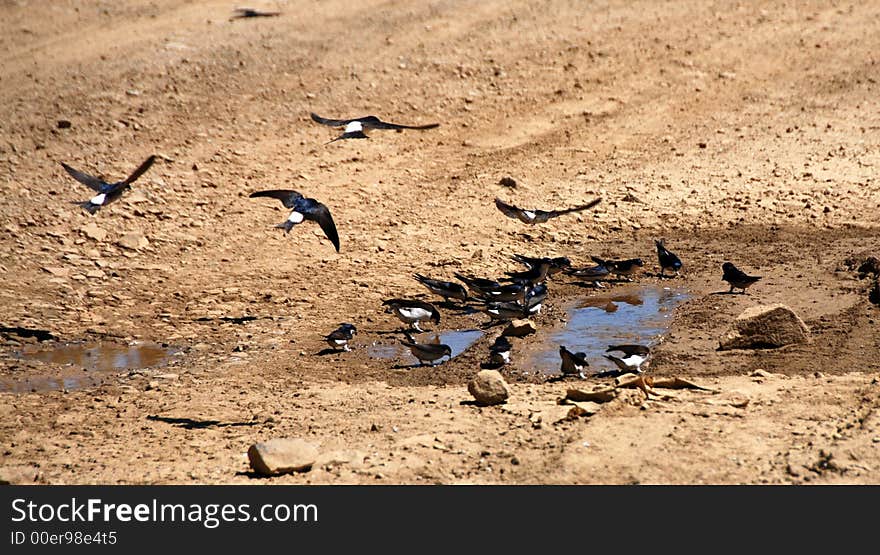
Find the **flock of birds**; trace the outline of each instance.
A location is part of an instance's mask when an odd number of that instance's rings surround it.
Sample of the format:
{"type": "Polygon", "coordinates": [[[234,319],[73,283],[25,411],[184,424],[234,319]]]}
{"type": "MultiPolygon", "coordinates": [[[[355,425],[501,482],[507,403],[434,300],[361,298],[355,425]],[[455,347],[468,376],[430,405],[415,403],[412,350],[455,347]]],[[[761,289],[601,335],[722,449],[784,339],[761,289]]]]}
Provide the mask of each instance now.
{"type": "MultiPolygon", "coordinates": [[[[537,314],[548,294],[547,279],[561,273],[601,288],[603,281],[614,279],[630,281],[644,264],[641,258],[610,260],[592,257],[594,265],[575,268],[568,257],[533,257],[516,254],[512,259],[526,267],[520,271],[509,272],[497,279],[471,276],[456,272],[455,276],[461,283],[414,274],[414,279],[431,293],[442,298],[447,308],[455,301],[462,303],[476,301],[490,318],[489,326],[537,314]]],[[[452,348],[445,343],[418,343],[411,331],[423,332],[420,323],[429,322],[439,325],[442,315],[434,304],[414,298],[394,298],[383,301],[383,306],[407,326],[403,331],[406,339],[401,340],[421,365],[433,365],[445,358],[452,359],[452,348]]],[[[329,207],[294,190],[271,189],[252,192],[250,198],[275,198],[291,211],[287,219],[276,226],[287,234],[297,225],[309,220],[317,223],[336,251],[340,252],[340,238],[329,207]]],[[[97,193],[87,201],[77,203],[93,216],[100,209],[119,199],[156,162],[153,154],[125,179],[111,183],[62,163],[66,172],[76,180],[97,193]]],[[[329,142],[352,139],[368,139],[365,130],[424,130],[436,128],[440,124],[406,125],[386,122],[374,116],[345,119],[330,119],[311,113],[311,119],[319,124],[342,129],[342,133],[329,142]]],[[[649,363],[651,347],[647,345],[622,344],[609,346],[605,355],[618,369],[592,373],[597,377],[632,373],[641,374],[649,363]]],[[[494,203],[502,214],[529,225],[542,224],[553,218],[590,209],[600,203],[600,198],[574,207],[550,210],[521,208],[497,198],[494,203]]],[[[562,344],[559,349],[562,376],[586,377],[587,362],[585,352],[572,352],[562,344]]],[[[730,293],[739,288],[742,294],[761,277],[746,274],[728,261],[722,265],[722,279],[730,285],[730,293]]],[[[345,322],[323,339],[334,351],[350,351],[349,345],[357,331],[355,324],[345,322]]],[[[512,345],[508,337],[502,333],[489,348],[489,366],[500,367],[509,363],[512,345]]],[[[683,266],[679,257],[665,247],[662,240],[655,240],[661,278],[668,270],[676,276],[683,266]]]]}

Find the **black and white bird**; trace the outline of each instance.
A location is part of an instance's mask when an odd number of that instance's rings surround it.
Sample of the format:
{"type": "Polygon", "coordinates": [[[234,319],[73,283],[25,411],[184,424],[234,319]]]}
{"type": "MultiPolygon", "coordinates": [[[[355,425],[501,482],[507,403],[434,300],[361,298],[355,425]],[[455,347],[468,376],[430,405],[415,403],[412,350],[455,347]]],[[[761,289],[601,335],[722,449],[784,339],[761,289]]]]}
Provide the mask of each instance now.
{"type": "Polygon", "coordinates": [[[527,308],[521,304],[509,302],[490,302],[482,310],[489,315],[492,320],[497,321],[506,321],[526,317],[529,313],[527,308]]]}
{"type": "Polygon", "coordinates": [[[642,374],[644,365],[646,368],[649,363],[650,349],[648,346],[635,344],[622,344],[620,345],[611,345],[606,349],[606,353],[613,352],[618,352],[623,353],[623,357],[606,354],[604,356],[618,367],[622,373],[631,373],[642,374]]]}
{"type": "Polygon", "coordinates": [[[501,334],[490,347],[490,355],[489,360],[492,365],[502,366],[510,363],[510,353],[512,349],[512,345],[509,339],[505,336],[501,334]]]}
{"type": "Polygon", "coordinates": [[[434,362],[445,357],[452,358],[452,350],[449,345],[438,343],[418,343],[414,341],[412,337],[408,335],[408,339],[400,342],[409,348],[413,356],[418,359],[422,366],[429,364],[433,365],[434,362]]]}
{"type": "Polygon", "coordinates": [[[539,262],[527,270],[518,272],[505,272],[507,277],[501,279],[501,281],[509,282],[522,283],[526,284],[530,286],[534,286],[545,281],[549,273],[552,263],[546,260],[539,262]]]}
{"type": "Polygon", "coordinates": [[[485,278],[466,276],[455,271],[454,275],[457,279],[463,282],[468,288],[472,296],[487,299],[491,298],[490,292],[498,289],[502,287],[502,284],[497,281],[485,278]]]}
{"type": "Polygon", "coordinates": [[[574,353],[570,351],[563,345],[561,345],[559,351],[561,359],[561,372],[563,376],[577,375],[581,378],[585,378],[585,370],[589,365],[586,359],[586,354],[583,352],[574,353]]]}
{"type": "Polygon", "coordinates": [[[745,294],[746,289],[761,279],[761,276],[751,276],[742,271],[730,262],[724,262],[722,265],[723,274],[722,279],[730,284],[730,288],[729,292],[733,293],[735,288],[742,290],[742,294],[745,294]]]}
{"type": "Polygon", "coordinates": [[[445,302],[448,303],[450,298],[456,299],[465,302],[468,300],[468,294],[465,287],[458,283],[429,278],[417,273],[413,277],[428,289],[428,290],[436,295],[443,297],[445,302]]]}
{"type": "Polygon", "coordinates": [[[395,298],[383,301],[382,305],[387,307],[386,311],[392,312],[399,319],[404,323],[409,325],[414,329],[418,331],[424,331],[419,327],[419,322],[424,321],[432,321],[436,324],[440,323],[440,313],[434,305],[420,300],[395,298]]]}
{"type": "Polygon", "coordinates": [[[632,281],[631,276],[637,272],[640,267],[644,266],[644,261],[640,258],[636,258],[621,260],[605,260],[591,255],[591,259],[597,264],[608,268],[610,272],[616,275],[625,277],[628,281],[632,281]]]}
{"type": "Polygon", "coordinates": [[[655,244],[657,251],[659,263],[661,270],[660,277],[665,276],[666,269],[673,272],[677,275],[682,267],[682,263],[678,256],[667,249],[664,245],[664,240],[655,240],[655,244]]]}
{"type": "Polygon", "coordinates": [[[566,271],[567,275],[574,277],[582,281],[592,283],[601,286],[601,281],[608,280],[612,272],[606,265],[598,264],[595,266],[571,269],[566,271]]]}
{"type": "Polygon", "coordinates": [[[546,222],[551,219],[562,215],[586,210],[595,206],[601,201],[600,197],[586,204],[570,208],[557,210],[523,209],[496,198],[495,203],[496,207],[505,215],[511,218],[516,219],[524,223],[532,225],[546,222]]]}
{"type": "Polygon", "coordinates": [[[548,295],[549,291],[547,286],[544,282],[533,287],[529,288],[524,301],[525,310],[530,314],[538,313],[543,302],[548,295]]]}
{"type": "Polygon", "coordinates": [[[345,351],[350,351],[349,343],[357,332],[355,326],[350,323],[342,323],[338,328],[326,336],[325,335],[325,340],[330,347],[337,350],[341,348],[345,351]]]}
{"type": "Polygon", "coordinates": [[[422,125],[405,125],[385,122],[374,116],[367,116],[349,119],[333,119],[322,117],[312,112],[310,115],[315,122],[332,127],[340,128],[344,128],[343,133],[329,142],[346,139],[369,139],[364,131],[373,129],[386,130],[402,130],[407,129],[424,130],[439,127],[440,123],[434,123],[422,125]]]}
{"type": "Polygon", "coordinates": [[[131,184],[150,168],[156,159],[156,155],[151,155],[130,175],[124,180],[112,183],[108,183],[99,178],[75,169],[62,162],[62,167],[75,179],[98,193],[98,194],[86,202],[75,202],[91,214],[95,214],[97,210],[119,199],[126,190],[130,188],[131,184]]]}
{"type": "Polygon", "coordinates": [[[285,207],[292,210],[287,220],[275,227],[284,229],[286,235],[294,226],[301,223],[305,220],[310,220],[317,223],[338,252],[341,248],[337,229],[329,209],[322,203],[312,198],[307,198],[297,191],[291,190],[266,190],[251,193],[249,198],[268,197],[280,200],[285,207]]]}
{"type": "Polygon", "coordinates": [[[515,254],[512,255],[512,259],[525,265],[530,269],[542,263],[549,263],[548,275],[551,276],[560,272],[565,271],[571,268],[571,260],[566,257],[531,257],[515,254]]]}

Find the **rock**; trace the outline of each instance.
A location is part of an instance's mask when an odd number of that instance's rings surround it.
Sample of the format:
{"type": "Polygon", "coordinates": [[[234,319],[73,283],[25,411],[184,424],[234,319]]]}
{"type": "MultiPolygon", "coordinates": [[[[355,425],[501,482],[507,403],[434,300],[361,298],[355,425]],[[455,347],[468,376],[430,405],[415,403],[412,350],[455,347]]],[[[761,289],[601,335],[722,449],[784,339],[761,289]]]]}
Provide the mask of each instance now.
{"type": "Polygon", "coordinates": [[[523,337],[535,333],[537,329],[535,324],[530,320],[519,319],[511,321],[502,333],[502,335],[510,337],[523,337]]]}
{"type": "Polygon", "coordinates": [[[60,267],[53,267],[48,266],[41,268],[45,271],[56,277],[67,277],[70,272],[68,268],[60,267]]]}
{"type": "Polygon", "coordinates": [[[310,471],[318,457],[318,447],[314,444],[298,438],[278,438],[254,444],[250,446],[247,452],[250,463],[255,472],[262,475],[274,475],[295,472],[310,471]]]}
{"type": "Polygon", "coordinates": [[[780,304],[750,307],[738,316],[731,327],[721,338],[719,350],[758,348],[776,348],[791,344],[803,343],[809,341],[809,330],[802,320],[788,307],[780,304]]]}
{"type": "Polygon", "coordinates": [[[80,232],[84,234],[87,237],[96,241],[100,242],[105,240],[107,236],[107,231],[97,226],[94,222],[90,222],[80,228],[80,232]]]}
{"type": "Polygon", "coordinates": [[[512,178],[508,176],[501,178],[499,182],[499,185],[512,188],[516,188],[517,184],[517,182],[512,178]]]}
{"type": "Polygon", "coordinates": [[[34,484],[37,480],[39,476],[38,468],[31,466],[5,466],[0,468],[0,485],[23,485],[34,484]]]}
{"type": "Polygon", "coordinates": [[[508,385],[501,374],[496,370],[481,370],[468,384],[468,390],[480,405],[494,405],[504,403],[508,399],[510,394],[508,385]]]}
{"type": "Polygon", "coordinates": [[[125,248],[133,250],[143,248],[149,245],[149,242],[143,234],[138,232],[131,232],[124,235],[119,239],[118,244],[125,248]]]}

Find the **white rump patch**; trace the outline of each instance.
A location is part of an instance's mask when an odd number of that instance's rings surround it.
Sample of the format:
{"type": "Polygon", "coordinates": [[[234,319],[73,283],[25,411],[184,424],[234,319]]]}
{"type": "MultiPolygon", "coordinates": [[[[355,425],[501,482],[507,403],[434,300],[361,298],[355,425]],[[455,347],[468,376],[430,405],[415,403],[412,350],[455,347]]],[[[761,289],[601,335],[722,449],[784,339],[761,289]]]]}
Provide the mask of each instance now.
{"type": "Polygon", "coordinates": [[[432,313],[430,311],[420,308],[409,308],[399,307],[398,311],[402,317],[411,320],[418,320],[430,318],[432,313]]]}
{"type": "Polygon", "coordinates": [[[304,219],[304,215],[303,214],[296,211],[292,211],[288,218],[288,221],[293,222],[291,223],[297,224],[301,223],[304,219]]]}
{"type": "Polygon", "coordinates": [[[363,131],[363,127],[360,121],[352,121],[345,127],[344,132],[347,133],[358,132],[363,131]]]}
{"type": "Polygon", "coordinates": [[[103,194],[99,194],[91,199],[90,198],[90,203],[96,205],[103,205],[106,199],[106,194],[102,193],[103,194]]]}
{"type": "Polygon", "coordinates": [[[534,220],[536,216],[536,213],[532,211],[523,211],[526,216],[529,220],[534,220]]]}

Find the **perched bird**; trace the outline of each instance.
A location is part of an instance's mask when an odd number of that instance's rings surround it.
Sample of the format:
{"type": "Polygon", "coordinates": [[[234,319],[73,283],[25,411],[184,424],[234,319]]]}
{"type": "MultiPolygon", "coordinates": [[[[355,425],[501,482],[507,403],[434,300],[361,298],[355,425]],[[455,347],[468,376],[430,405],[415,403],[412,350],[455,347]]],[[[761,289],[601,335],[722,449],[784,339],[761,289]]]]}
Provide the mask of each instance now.
{"type": "Polygon", "coordinates": [[[645,264],[641,258],[636,258],[621,260],[605,260],[591,255],[591,259],[599,265],[603,266],[609,269],[610,272],[618,276],[625,276],[629,281],[633,281],[629,276],[637,272],[639,267],[641,267],[645,264]]]}
{"type": "Polygon", "coordinates": [[[604,265],[599,264],[595,266],[568,270],[566,274],[586,282],[596,283],[608,279],[611,273],[610,269],[604,265]]]}
{"type": "Polygon", "coordinates": [[[338,349],[341,347],[344,351],[350,351],[348,343],[356,333],[356,327],[350,323],[343,323],[335,330],[326,336],[325,335],[325,340],[331,348],[338,349]]]}
{"type": "Polygon", "coordinates": [[[440,323],[440,314],[436,307],[429,303],[422,301],[396,298],[383,301],[383,305],[389,307],[385,310],[392,312],[403,322],[410,325],[414,329],[418,331],[423,331],[419,326],[419,322],[425,320],[433,321],[436,325],[440,323]]]}
{"type": "Polygon", "coordinates": [[[745,294],[746,289],[761,279],[761,276],[750,276],[740,270],[730,262],[724,262],[722,265],[723,274],[722,279],[730,284],[730,288],[729,292],[733,293],[735,288],[742,290],[742,294],[745,294]]]}
{"type": "Polygon", "coordinates": [[[439,126],[439,123],[412,126],[385,122],[374,116],[368,116],[350,119],[332,119],[321,117],[314,113],[310,113],[311,117],[315,122],[332,127],[344,128],[343,133],[329,142],[333,142],[338,140],[359,138],[368,139],[365,131],[369,129],[392,130],[417,129],[422,130],[435,128],[439,126]]]}
{"type": "Polygon", "coordinates": [[[619,357],[611,355],[605,354],[604,357],[611,361],[624,373],[634,373],[638,374],[642,373],[642,366],[649,364],[648,360],[650,353],[650,349],[648,346],[632,344],[610,345],[605,353],[617,351],[623,353],[624,357],[619,357]]]}
{"type": "Polygon", "coordinates": [[[549,292],[546,284],[541,283],[529,289],[526,295],[524,304],[526,309],[529,313],[534,313],[538,312],[542,303],[547,297],[549,292]]]}
{"type": "Polygon", "coordinates": [[[525,265],[531,269],[540,264],[546,262],[550,265],[548,272],[548,275],[553,275],[566,270],[570,269],[571,265],[570,259],[566,257],[555,257],[551,258],[543,257],[530,257],[516,254],[512,255],[512,259],[525,265]]]}
{"type": "Polygon", "coordinates": [[[112,183],[108,183],[101,179],[77,170],[62,162],[62,166],[73,178],[97,192],[96,196],[87,201],[75,203],[81,206],[91,214],[95,214],[99,208],[107,205],[121,197],[124,191],[128,189],[130,185],[151,167],[157,156],[151,155],[130,175],[125,180],[112,183]]]}
{"type": "Polygon", "coordinates": [[[586,354],[582,352],[574,353],[570,351],[564,346],[561,345],[559,350],[561,359],[561,371],[564,376],[573,375],[577,375],[582,378],[585,378],[584,371],[589,365],[586,359],[586,354]]]}
{"type": "Polygon", "coordinates": [[[274,227],[283,228],[286,235],[296,225],[307,219],[318,223],[325,235],[339,253],[340,247],[338,232],[329,209],[322,203],[312,198],[307,198],[297,191],[289,190],[265,190],[252,193],[249,198],[262,197],[270,197],[280,200],[286,208],[293,209],[286,221],[274,227]]]}
{"type": "Polygon", "coordinates": [[[484,295],[483,299],[488,302],[522,302],[527,294],[529,289],[528,284],[520,282],[521,283],[513,283],[505,284],[493,289],[487,288],[483,290],[484,295]]]}
{"type": "Polygon", "coordinates": [[[501,334],[490,347],[490,355],[489,359],[492,364],[501,366],[510,363],[510,352],[512,348],[512,345],[507,337],[501,334]]]}
{"type": "Polygon", "coordinates": [[[465,283],[473,296],[483,298],[490,298],[489,291],[496,290],[502,287],[502,284],[497,281],[484,278],[471,277],[455,272],[454,275],[457,279],[465,283]]]}
{"type": "Polygon", "coordinates": [[[505,272],[507,277],[501,279],[501,281],[527,284],[533,286],[546,280],[552,263],[548,261],[541,261],[536,265],[525,271],[517,272],[505,272]]]}
{"type": "Polygon", "coordinates": [[[598,198],[586,204],[566,209],[548,211],[536,209],[529,210],[520,208],[496,198],[495,203],[496,207],[505,215],[511,218],[520,220],[521,222],[532,225],[546,222],[550,219],[556,217],[566,214],[585,210],[591,208],[600,202],[602,198],[598,198]]]}
{"type": "Polygon", "coordinates": [[[507,302],[493,302],[487,304],[483,310],[487,314],[494,320],[499,321],[505,321],[525,317],[528,313],[528,309],[519,304],[507,302]]]}
{"type": "Polygon", "coordinates": [[[435,343],[418,343],[412,340],[411,336],[408,336],[408,340],[401,340],[402,344],[408,347],[413,355],[418,359],[421,365],[434,362],[446,356],[451,359],[452,355],[451,347],[445,344],[435,343]]]}
{"type": "Polygon", "coordinates": [[[682,267],[682,263],[678,256],[665,248],[663,240],[655,240],[655,241],[659,262],[661,269],[661,276],[664,276],[667,269],[674,272],[676,276],[682,267]]]}
{"type": "Polygon", "coordinates": [[[271,17],[280,15],[280,12],[276,11],[272,12],[259,10],[250,8],[236,8],[233,10],[237,13],[230,17],[230,21],[241,18],[264,17],[271,17]]]}
{"type": "Polygon", "coordinates": [[[427,288],[430,292],[443,297],[445,302],[448,303],[450,298],[457,299],[465,303],[468,298],[467,290],[460,284],[453,282],[438,280],[429,278],[417,273],[413,277],[427,288]]]}

